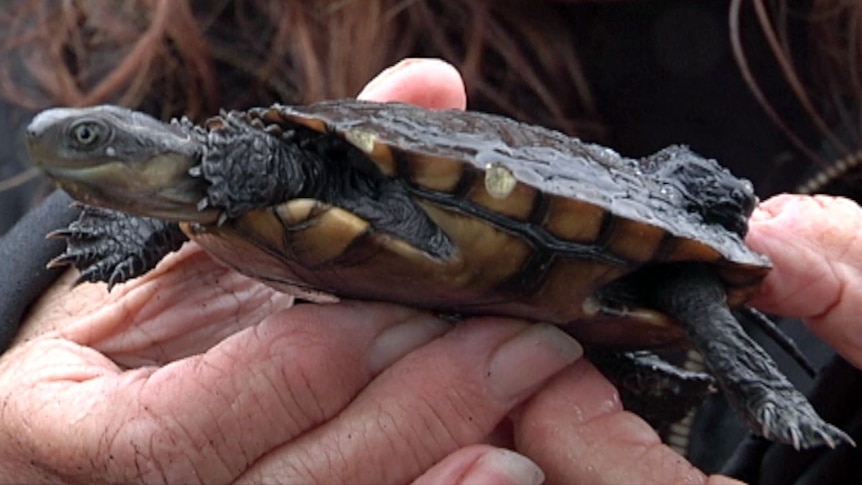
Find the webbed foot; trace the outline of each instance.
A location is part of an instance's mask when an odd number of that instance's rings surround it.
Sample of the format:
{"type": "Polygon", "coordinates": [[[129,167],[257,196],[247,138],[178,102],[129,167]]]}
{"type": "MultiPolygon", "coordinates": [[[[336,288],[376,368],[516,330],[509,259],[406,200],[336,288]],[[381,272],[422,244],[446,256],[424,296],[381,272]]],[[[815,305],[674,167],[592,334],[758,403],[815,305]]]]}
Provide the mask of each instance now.
{"type": "Polygon", "coordinates": [[[114,285],[139,276],[149,271],[167,254],[178,249],[187,239],[177,224],[155,219],[137,217],[113,210],[85,206],[80,216],[65,229],[53,231],[48,237],[64,237],[67,242],[67,250],[49,263],[49,267],[72,265],[82,272],[76,282],[107,282],[109,289],[114,285]]]}

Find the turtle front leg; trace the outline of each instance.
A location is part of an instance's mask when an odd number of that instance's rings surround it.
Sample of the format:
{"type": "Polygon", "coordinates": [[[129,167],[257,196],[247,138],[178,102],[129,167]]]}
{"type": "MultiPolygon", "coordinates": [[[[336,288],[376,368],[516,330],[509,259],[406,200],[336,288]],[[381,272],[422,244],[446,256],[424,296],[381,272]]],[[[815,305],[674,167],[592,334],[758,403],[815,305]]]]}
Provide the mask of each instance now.
{"type": "Polygon", "coordinates": [[[662,281],[661,288],[654,296],[656,306],[679,320],[685,327],[693,343],[702,354],[708,367],[715,377],[732,407],[756,432],[771,440],[791,445],[798,449],[806,449],[824,445],[834,448],[842,443],[855,444],[846,433],[822,420],[804,396],[790,383],[767,353],[746,334],[727,306],[723,285],[715,272],[698,264],[669,267],[662,281]]]}
{"type": "Polygon", "coordinates": [[[142,275],[149,271],[167,254],[178,249],[188,239],[177,224],[156,219],[131,216],[125,213],[107,209],[85,206],[78,219],[64,229],[54,231],[48,236],[66,238],[67,248],[65,252],[50,262],[48,266],[74,265],[81,273],[75,284],[85,281],[108,283],[109,290],[114,285],[142,275]]]}

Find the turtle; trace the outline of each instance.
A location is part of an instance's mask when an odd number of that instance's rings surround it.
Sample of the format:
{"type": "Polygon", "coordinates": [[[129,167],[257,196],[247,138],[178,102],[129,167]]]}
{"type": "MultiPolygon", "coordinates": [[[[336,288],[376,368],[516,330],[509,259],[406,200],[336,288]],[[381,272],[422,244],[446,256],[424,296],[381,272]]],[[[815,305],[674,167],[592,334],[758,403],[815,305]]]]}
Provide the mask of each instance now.
{"type": "Polygon", "coordinates": [[[27,147],[34,162],[85,207],[80,219],[59,232],[69,247],[53,264],[72,264],[82,271],[78,281],[106,281],[110,286],[143,274],[190,238],[217,260],[272,287],[316,303],[346,298],[391,301],[452,315],[504,315],[557,324],[588,347],[620,354],[692,346],[703,354],[707,367],[739,416],[756,434],[800,449],[854,442],[843,431],[825,422],[764,351],[746,333],[732,312],[756,293],[771,266],[769,260],[744,244],[748,218],[758,202],[752,184],[684,146],[672,146],[641,159],[627,158],[608,148],[498,115],[463,110],[430,110],[406,104],[342,99],[301,106],[278,105],[222,112],[198,125],[184,118],[167,123],[122,107],[53,108],[39,113],[27,127],[27,147]]]}

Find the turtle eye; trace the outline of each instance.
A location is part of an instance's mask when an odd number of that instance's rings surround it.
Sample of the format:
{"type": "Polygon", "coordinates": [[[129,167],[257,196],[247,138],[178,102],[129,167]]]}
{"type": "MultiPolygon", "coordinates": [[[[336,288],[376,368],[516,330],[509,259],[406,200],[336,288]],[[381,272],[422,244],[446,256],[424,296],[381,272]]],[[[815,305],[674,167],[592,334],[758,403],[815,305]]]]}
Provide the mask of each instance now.
{"type": "Polygon", "coordinates": [[[103,132],[103,128],[99,123],[91,121],[86,121],[74,125],[71,130],[71,134],[75,144],[82,148],[91,148],[102,138],[103,132]]]}

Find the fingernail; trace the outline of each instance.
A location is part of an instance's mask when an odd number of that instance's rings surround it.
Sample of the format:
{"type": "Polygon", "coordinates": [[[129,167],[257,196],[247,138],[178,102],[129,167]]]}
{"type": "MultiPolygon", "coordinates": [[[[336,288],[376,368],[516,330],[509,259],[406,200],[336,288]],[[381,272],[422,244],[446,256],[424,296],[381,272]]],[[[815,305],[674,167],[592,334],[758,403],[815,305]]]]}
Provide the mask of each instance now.
{"type": "Polygon", "coordinates": [[[467,485],[475,484],[482,485],[491,483],[498,484],[514,484],[537,485],[543,483],[545,477],[541,469],[533,462],[524,456],[506,449],[496,449],[487,453],[474,463],[465,473],[462,477],[460,483],[467,485]]]}
{"type": "Polygon", "coordinates": [[[388,328],[378,335],[370,348],[368,356],[371,373],[377,374],[412,350],[421,346],[451,329],[451,325],[440,319],[426,313],[417,313],[406,321],[388,328]]]}
{"type": "Polygon", "coordinates": [[[773,218],[773,215],[769,212],[761,208],[756,207],[753,211],[748,220],[756,222],[761,221],[766,221],[773,218]]]}
{"type": "Polygon", "coordinates": [[[498,397],[504,400],[519,398],[526,392],[535,388],[556,373],[577,360],[583,355],[583,349],[577,341],[557,327],[547,324],[533,324],[497,349],[491,359],[489,370],[489,377],[492,387],[496,392],[498,397]]]}

